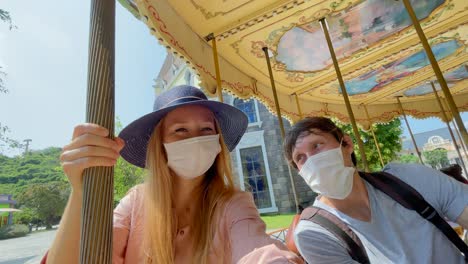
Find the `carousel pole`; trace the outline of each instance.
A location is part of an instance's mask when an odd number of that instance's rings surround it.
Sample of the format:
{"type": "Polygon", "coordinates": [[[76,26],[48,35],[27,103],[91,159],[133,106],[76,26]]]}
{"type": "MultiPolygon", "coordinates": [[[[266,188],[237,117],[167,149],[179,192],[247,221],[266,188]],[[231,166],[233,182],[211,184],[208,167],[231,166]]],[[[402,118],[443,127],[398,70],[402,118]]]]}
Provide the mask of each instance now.
{"type": "Polygon", "coordinates": [[[294,93],[296,103],[298,111],[298,113],[301,120],[303,117],[303,115],[300,104],[297,93],[294,93]]]}
{"type": "Polygon", "coordinates": [[[216,76],[217,88],[217,92],[218,98],[220,102],[223,102],[222,87],[222,83],[220,74],[219,63],[217,48],[216,42],[216,38],[213,33],[210,33],[209,35],[205,37],[206,41],[210,41],[211,39],[214,62],[216,76]]]}
{"type": "Polygon", "coordinates": [[[405,113],[400,100],[399,97],[396,97],[400,110],[401,111],[408,129],[409,132],[414,146],[418,156],[421,163],[421,164],[425,164],[424,163],[422,159],[421,154],[416,143],[414,136],[411,129],[405,113]]]}
{"type": "Polygon", "coordinates": [[[378,152],[379,158],[383,169],[384,165],[385,166],[382,156],[379,144],[376,137],[375,133],[372,126],[371,120],[368,113],[367,107],[364,105],[363,105],[367,118],[369,121],[370,125],[370,129],[376,146],[378,152]]]}
{"type": "Polygon", "coordinates": [[[327,42],[330,53],[338,79],[342,92],[346,106],[347,110],[356,140],[357,141],[361,157],[365,169],[368,173],[370,171],[368,165],[363,143],[360,137],[360,134],[357,126],[352,108],[349,99],[348,95],[341,73],[337,59],[334,50],[328,30],[328,27],[325,18],[319,20],[327,42]]]}
{"type": "Polygon", "coordinates": [[[468,145],[468,134],[454,100],[443,75],[436,59],[433,53],[425,35],[421,27],[418,19],[409,1],[410,0],[403,0],[403,2],[413,23],[413,25],[418,35],[423,46],[427,56],[431,64],[444,95],[446,99],[453,116],[458,126],[464,142],[468,145]]]}
{"type": "Polygon", "coordinates": [[[466,174],[468,177],[468,172],[466,168],[465,164],[456,140],[452,130],[447,116],[445,112],[444,108],[442,104],[439,96],[434,84],[432,80],[430,83],[433,91],[435,95],[436,99],[438,103],[444,120],[447,126],[451,137],[458,155],[460,158],[462,164],[461,164],[465,172],[465,176],[466,174]]]}
{"type": "MultiPolygon", "coordinates": [[[[281,134],[283,141],[285,137],[285,131],[278,99],[277,94],[275,83],[271,66],[270,59],[268,52],[268,48],[266,47],[261,48],[264,52],[267,64],[272,89],[274,98],[276,111],[280,127],[281,134]]],[[[288,170],[289,176],[291,183],[296,209],[296,213],[300,213],[299,206],[299,204],[297,194],[295,186],[295,182],[292,173],[290,165],[288,163],[288,170]]]]}
{"type": "Polygon", "coordinates": [[[465,145],[464,144],[458,129],[454,120],[452,120],[452,123],[454,127],[454,129],[456,132],[458,138],[460,142],[460,144],[462,147],[464,153],[468,160],[468,152],[465,145]]]}
{"type": "MultiPolygon", "coordinates": [[[[115,28],[115,0],[91,0],[91,6],[89,52],[88,79],[86,122],[98,124],[108,129],[110,137],[113,138],[114,128],[114,52],[115,42],[114,38],[115,28]]],[[[80,263],[112,263],[113,189],[113,167],[92,167],[84,171],[83,180],[83,201],[81,221],[80,263]]]]}

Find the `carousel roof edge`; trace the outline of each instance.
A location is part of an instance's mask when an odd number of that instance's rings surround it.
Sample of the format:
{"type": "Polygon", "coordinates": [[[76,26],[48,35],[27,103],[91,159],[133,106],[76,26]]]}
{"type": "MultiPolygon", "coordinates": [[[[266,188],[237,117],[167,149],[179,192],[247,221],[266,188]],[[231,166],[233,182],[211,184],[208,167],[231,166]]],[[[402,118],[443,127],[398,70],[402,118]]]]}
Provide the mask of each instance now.
{"type": "Polygon", "coordinates": [[[138,8],[136,4],[133,0],[118,0],[119,3],[137,19],[140,20],[141,18],[138,8]]]}

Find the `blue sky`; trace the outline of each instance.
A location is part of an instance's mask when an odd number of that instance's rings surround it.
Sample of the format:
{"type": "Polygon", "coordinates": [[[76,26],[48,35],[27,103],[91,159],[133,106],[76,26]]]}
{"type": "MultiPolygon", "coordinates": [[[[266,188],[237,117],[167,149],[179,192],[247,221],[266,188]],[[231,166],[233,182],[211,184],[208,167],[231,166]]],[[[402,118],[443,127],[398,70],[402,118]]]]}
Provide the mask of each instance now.
{"type": "MultiPolygon", "coordinates": [[[[51,146],[61,147],[69,142],[74,125],[85,121],[85,114],[87,75],[89,16],[89,1],[56,0],[42,1],[32,1],[17,0],[13,1],[2,1],[2,8],[10,12],[17,29],[10,31],[5,23],[0,23],[0,64],[8,74],[5,83],[10,92],[6,94],[0,94],[0,123],[10,128],[9,136],[20,141],[27,138],[32,139],[31,149],[40,149],[51,146]]],[[[117,2],[116,21],[116,113],[124,125],[151,111],[154,95],[152,85],[165,57],[166,51],[149,32],[146,26],[135,18],[117,2]]],[[[409,119],[414,133],[444,127],[443,123],[434,118],[423,120],[409,119]]],[[[463,114],[464,121],[468,121],[468,114],[463,114]]]]}
{"type": "MultiPolygon", "coordinates": [[[[32,1],[16,0],[14,1],[2,1],[2,9],[9,11],[17,29],[10,31],[5,23],[0,23],[0,65],[7,74],[5,86],[9,89],[9,94],[0,94],[0,123],[10,128],[9,137],[22,141],[27,138],[32,139],[31,145],[32,149],[40,149],[50,146],[63,146],[69,142],[74,125],[85,121],[87,75],[89,19],[90,1],[53,0],[47,1],[32,1]]],[[[117,3],[116,8],[116,115],[120,117],[123,124],[127,124],[142,115],[151,111],[154,98],[152,85],[165,57],[166,51],[149,32],[148,28],[117,3]]]]}

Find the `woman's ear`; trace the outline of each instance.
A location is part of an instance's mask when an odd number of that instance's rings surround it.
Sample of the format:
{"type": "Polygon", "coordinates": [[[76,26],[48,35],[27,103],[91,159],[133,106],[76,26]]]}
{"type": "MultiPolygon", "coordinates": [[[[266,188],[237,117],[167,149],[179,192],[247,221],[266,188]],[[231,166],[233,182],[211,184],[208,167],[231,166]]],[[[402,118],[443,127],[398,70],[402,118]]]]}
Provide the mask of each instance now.
{"type": "Polygon", "coordinates": [[[354,146],[352,138],[348,135],[346,133],[343,137],[343,143],[346,143],[342,145],[344,146],[343,147],[350,156],[353,151],[354,151],[354,146]]]}

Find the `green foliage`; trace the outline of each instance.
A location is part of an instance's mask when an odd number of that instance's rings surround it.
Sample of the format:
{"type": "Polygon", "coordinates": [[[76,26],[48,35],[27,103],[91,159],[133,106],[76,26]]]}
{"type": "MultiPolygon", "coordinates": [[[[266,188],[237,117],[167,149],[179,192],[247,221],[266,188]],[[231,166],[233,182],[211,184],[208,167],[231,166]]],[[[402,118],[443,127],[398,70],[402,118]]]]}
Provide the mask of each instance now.
{"type": "Polygon", "coordinates": [[[62,214],[67,202],[67,199],[69,195],[70,189],[67,183],[59,182],[55,182],[51,183],[35,184],[29,187],[20,195],[18,199],[22,205],[32,209],[40,220],[41,219],[46,226],[46,229],[51,229],[53,224],[56,223],[62,214]]]}
{"type": "MultiPolygon", "coordinates": [[[[396,159],[398,153],[402,147],[400,139],[402,132],[400,119],[396,119],[386,124],[376,124],[372,125],[376,137],[379,145],[384,163],[385,164],[396,159]]],[[[382,168],[377,149],[371,131],[364,131],[359,129],[361,140],[363,141],[365,152],[370,170],[375,171],[382,169],[382,168]]],[[[358,161],[358,167],[363,168],[361,157],[354,133],[350,124],[341,124],[335,120],[335,122],[344,132],[352,137],[354,144],[355,153],[358,161]]]]}
{"type": "Polygon", "coordinates": [[[6,151],[10,149],[18,149],[23,147],[17,140],[11,139],[8,135],[8,134],[10,131],[8,127],[6,126],[2,126],[2,124],[0,121],[0,155],[6,151]]]}
{"type": "Polygon", "coordinates": [[[445,149],[434,149],[436,150],[428,151],[423,151],[423,155],[424,157],[425,163],[430,164],[432,168],[437,169],[448,166],[449,165],[449,161],[447,155],[447,150],[445,149]]]}
{"type": "Polygon", "coordinates": [[[419,163],[419,159],[416,155],[408,154],[403,154],[405,155],[401,155],[398,160],[400,161],[398,162],[405,163],[419,163]]]}
{"type": "Polygon", "coordinates": [[[13,238],[18,237],[26,236],[29,231],[28,227],[25,225],[9,225],[11,226],[7,226],[0,228],[0,240],[3,239],[13,238]]]}
{"type": "MultiPolygon", "coordinates": [[[[126,162],[123,158],[119,158],[115,167],[114,174],[114,201],[117,202],[124,197],[130,188],[134,186],[143,182],[145,174],[145,170],[126,162]]],[[[122,129],[122,125],[120,119],[116,116],[115,127],[115,133],[118,134],[122,129]]]]}
{"type": "MultiPolygon", "coordinates": [[[[0,9],[0,20],[8,24],[9,24],[9,28],[10,30],[14,28],[16,28],[17,27],[13,25],[10,13],[2,9],[0,9]]],[[[6,73],[2,71],[2,67],[0,67],[0,93],[7,93],[8,91],[4,85],[4,83],[3,79],[6,75],[6,73]]],[[[0,127],[1,129],[1,125],[0,127]]]]}
{"type": "Polygon", "coordinates": [[[143,182],[144,180],[145,173],[144,169],[138,167],[126,162],[123,158],[119,158],[115,167],[114,174],[114,200],[118,201],[123,198],[130,188],[134,186],[143,182]]]}
{"type": "Polygon", "coordinates": [[[11,18],[10,13],[2,9],[0,9],[0,20],[1,20],[6,23],[9,24],[9,28],[10,30],[14,28],[16,28],[16,26],[14,26],[11,18]]]}
{"type": "Polygon", "coordinates": [[[41,222],[41,221],[38,217],[36,212],[32,209],[27,207],[22,206],[24,207],[19,208],[23,211],[13,213],[13,222],[16,224],[26,224],[26,225],[30,223],[37,224],[41,222]]]}
{"type": "Polygon", "coordinates": [[[61,168],[59,160],[59,156],[61,152],[60,148],[51,147],[43,150],[33,151],[24,156],[10,157],[0,155],[0,193],[12,194],[15,197],[22,193],[28,186],[35,184],[55,182],[66,182],[67,180],[61,168]]]}

